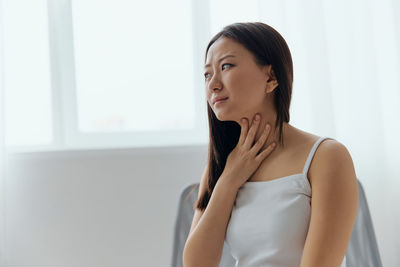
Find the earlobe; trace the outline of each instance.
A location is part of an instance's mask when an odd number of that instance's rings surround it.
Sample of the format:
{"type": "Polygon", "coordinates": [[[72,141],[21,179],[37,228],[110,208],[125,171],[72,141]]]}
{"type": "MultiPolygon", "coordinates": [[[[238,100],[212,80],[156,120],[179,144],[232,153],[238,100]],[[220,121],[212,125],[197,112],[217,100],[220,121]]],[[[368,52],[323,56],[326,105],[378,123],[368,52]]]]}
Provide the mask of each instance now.
{"type": "Polygon", "coordinates": [[[278,83],[275,79],[273,82],[267,83],[266,90],[267,95],[268,93],[272,93],[278,85],[278,83]]]}

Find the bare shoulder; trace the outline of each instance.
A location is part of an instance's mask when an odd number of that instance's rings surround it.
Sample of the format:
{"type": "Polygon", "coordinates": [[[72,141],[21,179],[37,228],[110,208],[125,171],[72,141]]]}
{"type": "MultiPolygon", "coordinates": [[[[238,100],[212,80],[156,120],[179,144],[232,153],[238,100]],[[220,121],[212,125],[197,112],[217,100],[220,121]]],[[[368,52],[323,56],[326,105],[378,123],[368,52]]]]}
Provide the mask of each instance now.
{"type": "MultiPolygon", "coordinates": [[[[345,145],[334,139],[325,139],[319,144],[311,161],[307,176],[312,188],[315,183],[313,182],[317,179],[323,180],[329,183],[328,179],[347,179],[344,177],[351,177],[349,179],[354,179],[356,176],[352,158],[349,151],[345,145]]],[[[321,136],[316,135],[302,130],[292,126],[290,126],[290,147],[292,147],[291,152],[293,163],[299,158],[298,155],[301,154],[306,157],[315,143],[321,136]]],[[[300,165],[304,166],[304,161],[300,165]]],[[[335,182],[334,180],[329,182],[335,182]]]]}
{"type": "Polygon", "coordinates": [[[332,139],[324,139],[319,145],[315,153],[308,173],[311,185],[312,186],[314,179],[328,179],[322,177],[331,177],[336,180],[342,177],[348,177],[355,178],[356,176],[353,161],[350,153],[346,146],[340,142],[336,140],[332,139]]]}

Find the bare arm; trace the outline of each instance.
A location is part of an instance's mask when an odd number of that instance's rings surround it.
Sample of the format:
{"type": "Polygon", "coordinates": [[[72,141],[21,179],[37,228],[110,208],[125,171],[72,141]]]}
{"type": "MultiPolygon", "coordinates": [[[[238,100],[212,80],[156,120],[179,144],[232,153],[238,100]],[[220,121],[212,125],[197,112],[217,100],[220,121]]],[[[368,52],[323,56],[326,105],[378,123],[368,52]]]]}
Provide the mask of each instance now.
{"type": "Polygon", "coordinates": [[[221,259],[226,231],[229,220],[238,189],[230,184],[223,173],[217,183],[213,191],[208,204],[202,215],[201,216],[200,211],[196,209],[196,213],[193,222],[190,233],[185,244],[183,255],[183,264],[185,267],[202,266],[214,266],[218,267],[221,259]],[[196,216],[199,221],[195,226],[196,216]]]}
{"type": "Polygon", "coordinates": [[[357,179],[352,159],[346,147],[340,143],[334,140],[326,140],[317,151],[320,156],[315,159],[314,172],[311,177],[312,181],[311,218],[308,233],[306,239],[301,261],[301,267],[316,267],[320,266],[333,267],[339,267],[344,258],[355,222],[358,208],[358,188],[357,179]]]}

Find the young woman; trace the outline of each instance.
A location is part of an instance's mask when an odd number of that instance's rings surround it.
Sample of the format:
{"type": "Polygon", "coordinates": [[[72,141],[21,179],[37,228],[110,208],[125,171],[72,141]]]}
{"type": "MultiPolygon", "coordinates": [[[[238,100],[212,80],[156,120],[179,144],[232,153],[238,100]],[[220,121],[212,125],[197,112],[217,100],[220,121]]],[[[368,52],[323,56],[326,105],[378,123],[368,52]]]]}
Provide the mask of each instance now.
{"type": "Polygon", "coordinates": [[[358,186],[352,158],[344,145],[332,138],[318,136],[301,130],[289,124],[289,109],[292,95],[293,67],[290,51],[284,39],[275,29],[261,22],[250,23],[235,23],[227,26],[214,36],[207,47],[205,57],[205,83],[210,131],[209,159],[200,182],[199,193],[192,224],[185,246],[183,256],[184,266],[218,266],[225,242],[236,262],[236,267],[295,267],[345,267],[345,255],[355,221],[358,208],[358,186]]]}

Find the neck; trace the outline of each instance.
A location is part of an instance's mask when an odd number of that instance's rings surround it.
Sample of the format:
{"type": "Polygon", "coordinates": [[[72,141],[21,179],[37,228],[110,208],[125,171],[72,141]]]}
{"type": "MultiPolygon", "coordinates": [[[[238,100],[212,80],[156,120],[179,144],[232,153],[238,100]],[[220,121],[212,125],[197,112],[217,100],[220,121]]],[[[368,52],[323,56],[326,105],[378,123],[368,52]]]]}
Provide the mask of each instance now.
{"type": "MultiPolygon", "coordinates": [[[[275,151],[284,149],[284,146],[280,143],[279,138],[279,124],[276,128],[275,125],[275,121],[261,120],[260,125],[258,128],[255,138],[255,141],[259,139],[263,133],[264,130],[267,124],[267,123],[271,126],[269,133],[265,142],[261,150],[261,151],[267,148],[272,142],[276,142],[276,146],[274,149],[275,151]]],[[[290,124],[283,122],[282,127],[282,142],[284,142],[286,148],[287,144],[287,137],[291,128],[290,124]]]]}

